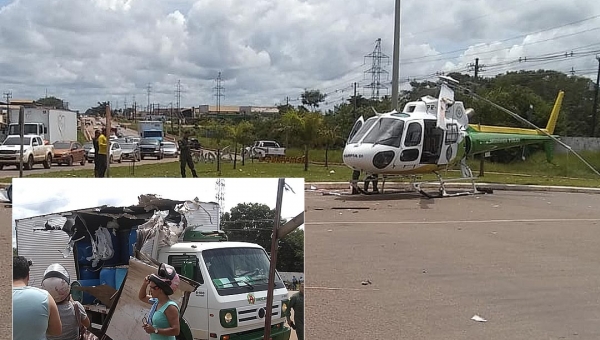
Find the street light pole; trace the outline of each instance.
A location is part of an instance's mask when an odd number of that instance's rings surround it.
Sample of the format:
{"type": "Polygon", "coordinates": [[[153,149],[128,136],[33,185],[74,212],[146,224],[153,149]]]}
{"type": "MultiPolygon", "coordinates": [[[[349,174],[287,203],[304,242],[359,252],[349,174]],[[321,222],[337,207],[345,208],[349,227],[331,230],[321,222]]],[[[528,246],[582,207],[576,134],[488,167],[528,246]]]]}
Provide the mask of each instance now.
{"type": "Polygon", "coordinates": [[[400,18],[401,0],[396,0],[395,5],[395,15],[394,38],[393,59],[392,82],[392,95],[391,110],[397,110],[398,106],[399,78],[399,70],[400,48],[400,18]]]}
{"type": "Polygon", "coordinates": [[[597,55],[596,58],[598,61],[598,68],[597,81],[595,87],[593,106],[592,113],[591,135],[591,137],[595,137],[595,134],[597,122],[597,103],[599,87],[600,79],[600,55],[597,55]]]}

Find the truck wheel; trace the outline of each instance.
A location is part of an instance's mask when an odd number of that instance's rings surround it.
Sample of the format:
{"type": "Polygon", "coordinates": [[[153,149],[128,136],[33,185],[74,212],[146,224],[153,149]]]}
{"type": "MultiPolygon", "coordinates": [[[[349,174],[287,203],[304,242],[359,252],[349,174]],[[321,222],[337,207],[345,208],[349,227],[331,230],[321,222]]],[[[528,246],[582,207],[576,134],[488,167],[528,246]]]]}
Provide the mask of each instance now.
{"type": "Polygon", "coordinates": [[[3,168],[3,165],[0,165],[0,170],[4,169],[3,168]]]}
{"type": "MultiPolygon", "coordinates": [[[[27,164],[26,162],[24,165],[24,169],[27,170],[31,170],[33,168],[34,162],[33,157],[31,154],[28,158],[27,164]]],[[[18,168],[18,165],[17,166],[18,168]]]]}
{"type": "Polygon", "coordinates": [[[50,169],[51,167],[52,160],[52,156],[50,155],[48,155],[45,159],[43,163],[43,165],[45,169],[50,169]]]}

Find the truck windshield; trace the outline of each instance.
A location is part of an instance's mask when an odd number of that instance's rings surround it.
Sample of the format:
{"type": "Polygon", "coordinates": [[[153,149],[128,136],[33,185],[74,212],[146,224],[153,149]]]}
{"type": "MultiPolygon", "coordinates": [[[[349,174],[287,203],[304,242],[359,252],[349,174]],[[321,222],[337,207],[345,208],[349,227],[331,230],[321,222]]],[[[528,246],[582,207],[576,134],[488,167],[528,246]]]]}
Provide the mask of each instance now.
{"type": "MultiPolygon", "coordinates": [[[[219,295],[224,296],[251,292],[254,291],[266,290],[268,286],[268,278],[270,262],[268,256],[264,250],[256,248],[223,248],[219,249],[212,249],[203,251],[203,258],[209,273],[210,279],[215,287],[219,295]]],[[[275,278],[275,288],[283,288],[285,287],[280,277],[276,273],[275,278]]]]}
{"type": "Polygon", "coordinates": [[[163,133],[162,131],[144,131],[143,134],[144,137],[147,138],[151,138],[162,137],[163,133]]]}
{"type": "MultiPolygon", "coordinates": [[[[21,141],[20,137],[9,137],[4,141],[3,145],[21,145],[21,141]]],[[[30,141],[31,137],[23,137],[24,145],[30,145],[30,141]]]]}
{"type": "MultiPolygon", "coordinates": [[[[38,135],[39,133],[37,127],[39,125],[33,124],[24,124],[24,135],[31,134],[38,135]]],[[[20,129],[18,124],[11,124],[9,127],[9,135],[20,135],[20,129]]]]}

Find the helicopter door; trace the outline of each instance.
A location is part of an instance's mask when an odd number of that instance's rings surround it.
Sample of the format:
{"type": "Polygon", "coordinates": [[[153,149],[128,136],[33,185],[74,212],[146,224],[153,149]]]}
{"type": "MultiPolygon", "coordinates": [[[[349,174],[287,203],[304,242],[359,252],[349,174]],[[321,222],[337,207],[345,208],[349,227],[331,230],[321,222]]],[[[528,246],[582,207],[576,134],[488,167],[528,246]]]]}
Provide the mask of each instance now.
{"type": "Polygon", "coordinates": [[[364,120],[363,116],[360,116],[353,126],[346,142],[346,144],[349,142],[363,125],[364,124],[364,120]]]}
{"type": "Polygon", "coordinates": [[[400,156],[400,167],[407,169],[415,168],[414,167],[419,164],[419,160],[421,156],[422,145],[423,137],[423,125],[421,121],[414,121],[409,123],[405,133],[401,151],[400,156]]]}
{"type": "Polygon", "coordinates": [[[422,164],[437,164],[441,154],[444,135],[444,130],[437,128],[436,124],[437,124],[436,120],[424,120],[424,132],[422,154],[420,162],[422,164]]]}

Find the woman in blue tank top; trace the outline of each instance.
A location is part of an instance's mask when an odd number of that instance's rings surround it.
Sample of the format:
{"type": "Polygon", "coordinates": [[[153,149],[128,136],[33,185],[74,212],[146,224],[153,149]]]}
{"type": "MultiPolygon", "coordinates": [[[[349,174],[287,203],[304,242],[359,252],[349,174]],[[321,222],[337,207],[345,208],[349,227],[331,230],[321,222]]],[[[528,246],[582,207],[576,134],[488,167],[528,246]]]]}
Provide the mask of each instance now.
{"type": "Polygon", "coordinates": [[[180,332],[179,313],[178,305],[173,301],[169,297],[179,285],[180,279],[173,267],[165,264],[161,264],[158,271],[158,275],[152,274],[146,277],[144,282],[140,288],[138,296],[141,301],[151,304],[150,298],[157,304],[152,308],[147,321],[143,326],[145,331],[150,335],[150,340],[175,340],[175,338],[180,332]],[[147,294],[148,288],[150,294],[147,294]]]}

